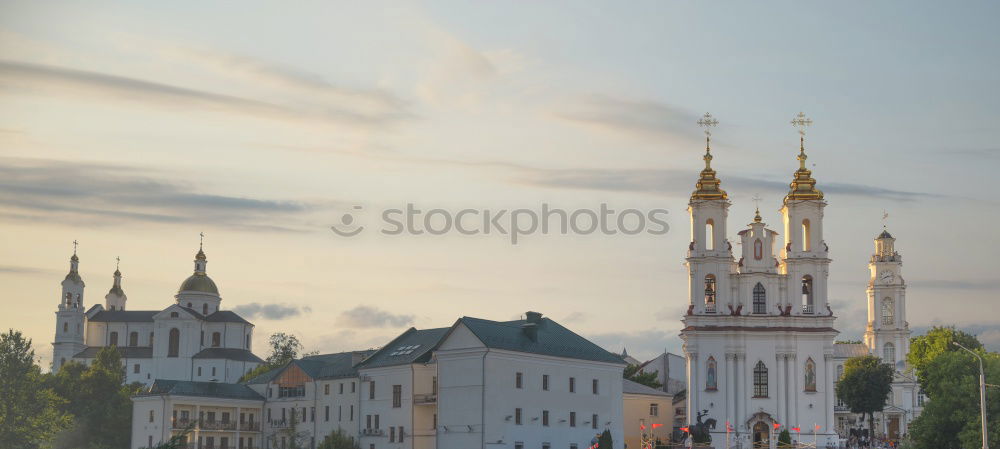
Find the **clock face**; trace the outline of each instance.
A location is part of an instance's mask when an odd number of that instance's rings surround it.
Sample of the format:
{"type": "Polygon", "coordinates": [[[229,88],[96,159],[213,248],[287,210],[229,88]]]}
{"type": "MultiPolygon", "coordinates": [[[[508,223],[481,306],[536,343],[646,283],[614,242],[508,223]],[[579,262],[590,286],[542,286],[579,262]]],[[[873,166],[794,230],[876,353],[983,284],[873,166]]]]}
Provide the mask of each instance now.
{"type": "Polygon", "coordinates": [[[881,274],[880,279],[884,282],[891,282],[894,278],[894,274],[891,272],[883,272],[885,273],[881,274]]]}

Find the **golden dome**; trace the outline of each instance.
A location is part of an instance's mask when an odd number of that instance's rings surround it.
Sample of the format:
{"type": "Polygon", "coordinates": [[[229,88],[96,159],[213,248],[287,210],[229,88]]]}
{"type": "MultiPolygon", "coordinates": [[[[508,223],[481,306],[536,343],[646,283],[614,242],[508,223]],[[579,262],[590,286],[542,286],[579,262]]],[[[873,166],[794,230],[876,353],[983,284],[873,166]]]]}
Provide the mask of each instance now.
{"type": "Polygon", "coordinates": [[[800,144],[800,153],[797,158],[800,162],[800,166],[793,176],[793,180],[790,184],[790,189],[784,200],[785,202],[797,200],[823,200],[824,197],[823,192],[816,188],[816,180],[811,177],[811,171],[806,168],[805,164],[807,157],[804,151],[804,146],[800,144]]]}
{"type": "Polygon", "coordinates": [[[701,171],[699,179],[696,184],[696,189],[691,196],[691,200],[725,200],[729,197],[726,192],[720,188],[721,180],[716,177],[716,172],[712,169],[710,164],[713,158],[707,148],[703,158],[705,162],[705,168],[701,171]]]}

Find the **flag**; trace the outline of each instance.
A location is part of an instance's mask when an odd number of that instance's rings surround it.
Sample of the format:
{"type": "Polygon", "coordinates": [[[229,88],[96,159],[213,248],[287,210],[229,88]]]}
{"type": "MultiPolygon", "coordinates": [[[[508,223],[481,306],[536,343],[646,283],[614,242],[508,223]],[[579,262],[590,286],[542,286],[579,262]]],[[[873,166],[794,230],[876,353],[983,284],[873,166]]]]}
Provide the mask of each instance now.
{"type": "Polygon", "coordinates": [[[685,427],[687,426],[683,427],[680,427],[680,430],[686,433],[689,433],[689,427],[685,427]]]}
{"type": "Polygon", "coordinates": [[[815,429],[816,431],[820,430],[821,426],[819,425],[815,425],[815,429]]]}
{"type": "Polygon", "coordinates": [[[658,428],[663,426],[663,424],[659,424],[653,423],[652,425],[651,423],[651,428],[654,429],[658,428]]]}
{"type": "Polygon", "coordinates": [[[733,432],[734,430],[729,421],[726,421],[726,426],[727,432],[733,432]]]}
{"type": "Polygon", "coordinates": [[[645,426],[644,424],[640,424],[640,430],[643,431],[645,430],[645,426]]]}
{"type": "Polygon", "coordinates": [[[790,430],[792,430],[796,432],[800,432],[800,428],[798,427],[794,427],[790,430]]]}
{"type": "Polygon", "coordinates": [[[776,423],[773,424],[774,430],[776,431],[780,428],[780,424],[776,422],[776,423]]]}

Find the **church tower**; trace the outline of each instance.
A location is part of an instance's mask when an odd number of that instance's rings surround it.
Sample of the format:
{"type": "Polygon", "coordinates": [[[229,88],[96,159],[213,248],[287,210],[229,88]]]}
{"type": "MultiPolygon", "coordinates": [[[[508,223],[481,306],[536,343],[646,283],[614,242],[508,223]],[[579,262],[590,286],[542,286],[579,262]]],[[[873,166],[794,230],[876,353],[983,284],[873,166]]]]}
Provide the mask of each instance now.
{"type": "Polygon", "coordinates": [[[686,262],[689,273],[690,308],[693,314],[714,313],[730,301],[729,288],[730,274],[733,270],[733,257],[730,244],[726,237],[727,233],[727,218],[730,205],[727,193],[720,188],[721,180],[716,177],[716,173],[711,166],[712,156],[710,152],[710,128],[718,123],[710,114],[706,114],[698,123],[706,128],[706,152],[703,158],[705,165],[696,184],[696,188],[690,198],[688,210],[691,222],[691,240],[686,262]]]}
{"type": "Polygon", "coordinates": [[[884,362],[899,367],[898,362],[904,362],[909,349],[910,332],[905,313],[905,283],[901,275],[902,257],[894,248],[895,240],[886,229],[875,240],[875,253],[871,256],[869,267],[871,275],[867,290],[868,300],[868,321],[865,336],[865,344],[871,353],[882,358],[884,362]]]}
{"type": "Polygon", "coordinates": [[[83,301],[83,297],[85,285],[78,271],[79,259],[76,253],[76,243],[74,240],[74,252],[70,260],[70,270],[62,282],[60,299],[57,311],[56,330],[53,345],[53,358],[52,369],[54,373],[76,354],[87,348],[84,342],[85,322],[85,311],[83,301]]]}
{"type": "Polygon", "coordinates": [[[207,264],[207,257],[201,244],[194,260],[194,273],[183,282],[175,296],[178,305],[185,307],[206,316],[219,310],[221,299],[217,286],[212,279],[208,277],[206,272],[207,264]]]}
{"type": "Polygon", "coordinates": [[[781,307],[791,307],[791,315],[830,315],[827,293],[827,282],[829,267],[828,248],[823,238],[823,215],[826,204],[823,192],[816,188],[816,180],[811,177],[811,172],[806,166],[807,156],[804,149],[804,129],[813,122],[800,113],[791,123],[800,129],[800,152],[798,156],[799,168],[794,174],[788,193],[785,197],[780,211],[783,217],[784,227],[784,247],[782,253],[782,273],[787,274],[787,303],[781,307]]]}
{"type": "Polygon", "coordinates": [[[116,263],[116,269],[113,275],[113,285],[109,292],[105,297],[106,303],[106,310],[113,311],[124,311],[127,299],[121,285],[122,275],[116,263]]]}

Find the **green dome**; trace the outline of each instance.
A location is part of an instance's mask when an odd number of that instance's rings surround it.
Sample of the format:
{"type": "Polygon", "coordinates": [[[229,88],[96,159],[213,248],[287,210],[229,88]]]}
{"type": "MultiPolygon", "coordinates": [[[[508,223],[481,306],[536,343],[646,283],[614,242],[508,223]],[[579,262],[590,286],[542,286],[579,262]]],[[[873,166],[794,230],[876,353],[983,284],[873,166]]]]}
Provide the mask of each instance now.
{"type": "Polygon", "coordinates": [[[207,275],[197,273],[192,275],[183,282],[178,292],[190,291],[208,293],[218,295],[219,293],[217,286],[207,275]]]}

